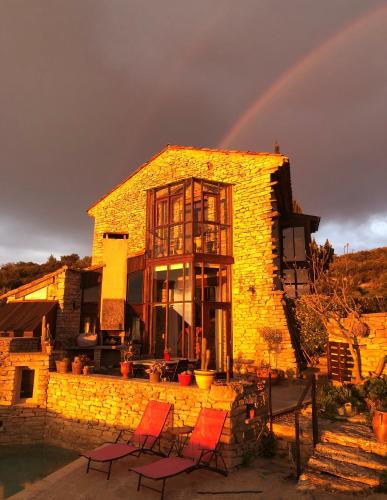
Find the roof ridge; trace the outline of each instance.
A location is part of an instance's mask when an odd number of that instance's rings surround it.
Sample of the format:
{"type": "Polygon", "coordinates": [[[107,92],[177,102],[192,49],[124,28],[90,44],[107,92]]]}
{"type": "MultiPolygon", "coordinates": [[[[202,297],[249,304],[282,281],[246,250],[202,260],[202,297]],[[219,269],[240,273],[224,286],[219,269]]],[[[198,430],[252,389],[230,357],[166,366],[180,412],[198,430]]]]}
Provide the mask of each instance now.
{"type": "Polygon", "coordinates": [[[39,284],[39,283],[44,281],[49,278],[53,277],[61,272],[66,271],[64,270],[70,269],[69,266],[65,265],[55,271],[52,272],[42,276],[30,282],[20,286],[14,289],[10,290],[4,294],[0,295],[0,300],[3,299],[20,292],[26,290],[32,286],[39,284]]]}
{"type": "Polygon", "coordinates": [[[142,164],[136,169],[128,176],[122,181],[101,197],[89,207],[86,211],[89,215],[91,210],[116,190],[124,184],[141,170],[151,162],[166,151],[171,149],[178,150],[204,151],[205,152],[216,152],[226,154],[238,154],[247,155],[266,156],[270,156],[283,157],[284,159],[288,159],[287,155],[281,153],[267,152],[256,152],[244,150],[231,150],[212,148],[204,148],[192,146],[174,145],[168,144],[148,160],[142,164]]]}

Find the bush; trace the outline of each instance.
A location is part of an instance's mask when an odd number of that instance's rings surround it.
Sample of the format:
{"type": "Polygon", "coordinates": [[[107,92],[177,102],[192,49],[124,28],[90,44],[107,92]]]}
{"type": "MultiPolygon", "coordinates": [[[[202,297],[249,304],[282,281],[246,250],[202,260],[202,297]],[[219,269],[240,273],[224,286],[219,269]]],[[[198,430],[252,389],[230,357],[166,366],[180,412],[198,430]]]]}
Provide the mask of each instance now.
{"type": "Polygon", "coordinates": [[[275,436],[273,432],[266,430],[262,435],[258,445],[258,455],[268,458],[275,456],[277,449],[278,444],[275,436]]]}
{"type": "Polygon", "coordinates": [[[383,375],[378,378],[368,378],[365,382],[362,388],[362,393],[363,397],[368,399],[372,401],[377,409],[383,411],[387,411],[387,376],[383,375]]]}
{"type": "Polygon", "coordinates": [[[351,384],[336,387],[331,385],[325,385],[319,388],[317,392],[317,403],[319,411],[322,415],[331,418],[335,418],[337,415],[337,409],[346,403],[349,402],[360,411],[364,411],[366,407],[362,393],[357,387],[351,384]]]}
{"type": "Polygon", "coordinates": [[[300,339],[301,345],[310,356],[319,355],[324,354],[328,341],[328,333],[320,319],[319,316],[308,308],[301,298],[295,301],[294,308],[295,317],[300,335],[300,339]]]}

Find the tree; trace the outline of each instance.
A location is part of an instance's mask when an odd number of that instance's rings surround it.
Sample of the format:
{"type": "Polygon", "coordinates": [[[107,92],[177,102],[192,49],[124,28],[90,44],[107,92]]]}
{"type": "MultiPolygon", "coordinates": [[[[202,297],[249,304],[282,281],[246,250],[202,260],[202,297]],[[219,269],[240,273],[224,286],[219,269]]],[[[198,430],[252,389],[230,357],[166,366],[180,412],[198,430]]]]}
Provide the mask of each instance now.
{"type": "Polygon", "coordinates": [[[354,382],[358,384],[361,380],[360,359],[357,338],[365,333],[366,327],[361,320],[361,306],[351,292],[353,287],[351,274],[347,270],[346,266],[333,270],[330,264],[332,257],[330,245],[318,246],[312,244],[310,258],[310,270],[311,274],[310,293],[302,296],[299,300],[300,304],[313,315],[317,316],[327,331],[334,325],[344,341],[348,343],[349,348],[354,364],[354,382]],[[353,321],[343,321],[348,317],[353,321]]]}

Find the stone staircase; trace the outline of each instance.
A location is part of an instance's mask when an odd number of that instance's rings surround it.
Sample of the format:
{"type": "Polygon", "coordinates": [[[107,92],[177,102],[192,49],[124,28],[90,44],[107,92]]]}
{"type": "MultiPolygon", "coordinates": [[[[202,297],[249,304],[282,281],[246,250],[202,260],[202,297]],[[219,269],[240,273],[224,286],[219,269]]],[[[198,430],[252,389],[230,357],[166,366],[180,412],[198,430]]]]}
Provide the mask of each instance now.
{"type": "Polygon", "coordinates": [[[304,471],[299,480],[298,491],[323,490],[350,494],[365,493],[378,486],[381,473],[387,469],[387,445],[376,442],[371,430],[364,424],[354,423],[336,423],[328,429],[323,431],[321,435],[321,441],[316,447],[313,454],[310,458],[304,471]]]}

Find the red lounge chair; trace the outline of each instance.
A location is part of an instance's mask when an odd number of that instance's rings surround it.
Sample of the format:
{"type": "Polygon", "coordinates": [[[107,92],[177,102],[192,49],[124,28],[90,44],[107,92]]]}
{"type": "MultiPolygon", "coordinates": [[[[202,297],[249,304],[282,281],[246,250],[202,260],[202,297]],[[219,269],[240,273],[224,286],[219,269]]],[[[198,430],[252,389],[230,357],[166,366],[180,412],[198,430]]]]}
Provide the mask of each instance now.
{"type": "Polygon", "coordinates": [[[152,453],[162,455],[160,448],[160,436],[171,408],[171,404],[155,401],[149,401],[139,425],[130,438],[126,443],[119,443],[123,431],[120,432],[115,443],[106,443],[106,446],[87,452],[80,454],[88,459],[87,472],[91,469],[102,472],[107,473],[107,479],[110,478],[112,462],[129,455],[135,455],[139,456],[142,453],[152,453]],[[109,466],[108,471],[94,468],[90,466],[91,462],[109,462],[109,466]],[[154,451],[157,444],[158,446],[158,451],[154,451]]]}
{"type": "Polygon", "coordinates": [[[196,469],[205,467],[220,473],[227,475],[228,471],[224,460],[219,450],[219,443],[227,414],[227,412],[222,410],[208,409],[202,409],[192,434],[184,448],[180,457],[169,457],[141,466],[128,469],[139,475],[137,490],[139,492],[141,485],[142,477],[155,480],[162,480],[163,482],[161,491],[144,484],[143,486],[161,493],[161,500],[164,498],[165,484],[166,480],[183,472],[190,472],[196,469]],[[218,459],[221,459],[224,469],[218,469],[218,459]],[[210,462],[215,458],[215,467],[210,467],[210,462]]]}

